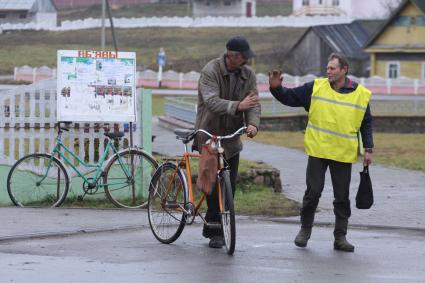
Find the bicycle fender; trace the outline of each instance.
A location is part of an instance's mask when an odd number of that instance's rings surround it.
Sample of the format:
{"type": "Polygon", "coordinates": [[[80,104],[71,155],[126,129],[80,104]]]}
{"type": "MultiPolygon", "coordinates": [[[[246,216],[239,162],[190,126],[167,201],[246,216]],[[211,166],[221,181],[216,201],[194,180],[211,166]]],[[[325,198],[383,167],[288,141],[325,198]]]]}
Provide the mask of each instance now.
{"type": "Polygon", "coordinates": [[[112,155],[106,160],[104,162],[101,169],[101,173],[105,171],[105,169],[112,160],[116,154],[120,155],[121,153],[134,150],[135,151],[139,151],[150,157],[154,164],[155,164],[157,168],[159,165],[155,158],[153,156],[142,149],[138,147],[128,147],[130,148],[123,149],[112,155]]]}

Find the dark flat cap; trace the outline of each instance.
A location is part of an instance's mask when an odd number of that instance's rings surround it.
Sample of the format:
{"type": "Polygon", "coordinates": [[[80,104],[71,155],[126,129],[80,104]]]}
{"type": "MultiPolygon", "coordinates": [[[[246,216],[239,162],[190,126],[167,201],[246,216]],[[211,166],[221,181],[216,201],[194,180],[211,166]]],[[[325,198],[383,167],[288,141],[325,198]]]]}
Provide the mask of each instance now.
{"type": "Polygon", "coordinates": [[[229,40],[226,45],[227,50],[240,52],[245,58],[250,58],[255,57],[255,53],[251,50],[248,42],[244,37],[240,36],[237,36],[230,39],[229,40]]]}

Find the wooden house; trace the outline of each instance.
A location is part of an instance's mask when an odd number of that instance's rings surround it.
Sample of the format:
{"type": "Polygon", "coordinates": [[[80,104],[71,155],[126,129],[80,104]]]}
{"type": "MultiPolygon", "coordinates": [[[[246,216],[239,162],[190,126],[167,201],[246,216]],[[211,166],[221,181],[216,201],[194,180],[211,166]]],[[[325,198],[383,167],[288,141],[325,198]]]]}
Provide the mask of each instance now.
{"type": "Polygon", "coordinates": [[[317,76],[322,76],[326,74],[326,69],[328,57],[331,53],[336,52],[344,54],[349,61],[350,65],[349,73],[358,76],[365,76],[368,65],[368,55],[361,49],[369,37],[368,33],[359,22],[356,21],[349,24],[344,24],[315,26],[308,28],[300,38],[288,52],[285,57],[285,69],[290,68],[290,70],[284,70],[294,75],[300,75],[313,74],[317,76]]]}
{"type": "Polygon", "coordinates": [[[369,40],[365,45],[365,50],[370,56],[370,74],[388,78],[392,78],[405,77],[417,79],[425,79],[425,0],[404,0],[401,4],[369,40]]]}
{"type": "Polygon", "coordinates": [[[54,3],[50,0],[0,0],[0,25],[8,23],[11,24],[23,24],[34,23],[39,25],[48,26],[56,26],[57,22],[57,10],[54,3]]]}

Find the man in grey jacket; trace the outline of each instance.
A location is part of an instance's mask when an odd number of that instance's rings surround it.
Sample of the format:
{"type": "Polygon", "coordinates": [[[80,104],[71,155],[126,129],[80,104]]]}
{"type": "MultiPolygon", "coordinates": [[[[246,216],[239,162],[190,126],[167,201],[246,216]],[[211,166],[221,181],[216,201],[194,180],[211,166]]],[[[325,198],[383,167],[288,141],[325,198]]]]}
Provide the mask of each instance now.
{"type": "MultiPolygon", "coordinates": [[[[256,135],[258,130],[261,110],[256,83],[256,77],[254,71],[246,65],[249,59],[255,56],[247,41],[244,37],[238,36],[230,39],[226,45],[226,51],[222,56],[211,61],[201,71],[198,88],[198,105],[195,129],[203,129],[215,135],[224,135],[231,134],[244,125],[247,125],[247,135],[252,138],[256,135]]],[[[239,136],[222,142],[226,160],[230,168],[230,176],[233,193],[235,192],[235,185],[239,162],[239,153],[242,149],[242,143],[239,136]]],[[[206,222],[220,222],[220,217],[218,211],[217,193],[213,192],[207,196],[207,205],[206,222]]],[[[221,248],[224,244],[221,230],[210,228],[204,225],[203,236],[210,239],[209,246],[213,248],[221,248]]],[[[195,150],[200,150],[208,138],[205,134],[199,133],[195,139],[193,146],[195,150]]]]}

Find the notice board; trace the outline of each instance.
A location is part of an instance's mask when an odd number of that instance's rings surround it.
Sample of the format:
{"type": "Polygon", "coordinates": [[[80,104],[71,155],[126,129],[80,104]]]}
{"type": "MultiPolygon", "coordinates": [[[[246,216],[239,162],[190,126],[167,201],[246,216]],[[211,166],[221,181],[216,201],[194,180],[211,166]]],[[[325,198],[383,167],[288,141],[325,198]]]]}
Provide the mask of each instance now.
{"type": "Polygon", "coordinates": [[[81,50],[58,50],[57,67],[57,121],[86,122],[136,122],[136,56],[135,52],[124,52],[81,50]]]}

